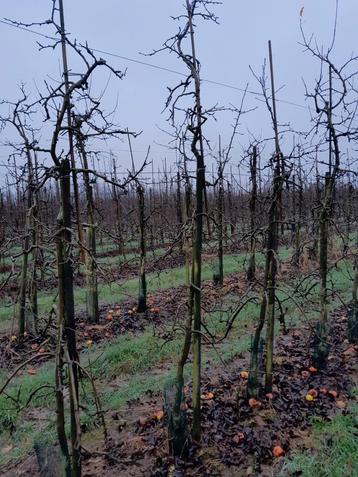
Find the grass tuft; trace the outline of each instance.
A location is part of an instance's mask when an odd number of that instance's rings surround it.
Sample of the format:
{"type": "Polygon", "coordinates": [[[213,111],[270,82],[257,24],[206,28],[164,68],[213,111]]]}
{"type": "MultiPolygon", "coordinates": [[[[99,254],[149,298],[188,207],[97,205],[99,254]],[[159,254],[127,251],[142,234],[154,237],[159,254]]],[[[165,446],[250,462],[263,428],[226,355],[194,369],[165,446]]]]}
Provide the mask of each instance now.
{"type": "Polygon", "coordinates": [[[347,415],[337,415],[329,422],[321,420],[315,419],[310,440],[311,447],[302,452],[295,452],[289,461],[284,466],[281,477],[300,475],[302,477],[349,477],[358,476],[358,405],[354,404],[347,415]]]}

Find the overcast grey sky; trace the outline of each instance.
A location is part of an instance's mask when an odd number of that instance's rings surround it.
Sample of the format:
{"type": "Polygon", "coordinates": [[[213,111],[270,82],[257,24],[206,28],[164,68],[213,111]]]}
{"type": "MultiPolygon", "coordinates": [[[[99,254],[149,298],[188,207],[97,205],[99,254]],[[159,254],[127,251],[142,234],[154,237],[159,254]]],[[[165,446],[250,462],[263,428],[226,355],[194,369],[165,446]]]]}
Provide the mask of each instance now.
{"type": "MultiPolygon", "coordinates": [[[[302,77],[311,83],[319,71],[319,66],[300,46],[300,11],[303,6],[303,27],[308,34],[314,33],[319,44],[328,45],[333,31],[335,0],[223,0],[222,4],[215,8],[220,24],[200,23],[197,30],[197,52],[202,65],[202,77],[242,88],[249,82],[250,90],[259,90],[249,70],[249,64],[258,72],[267,53],[267,40],[272,39],[277,87],[285,86],[278,94],[280,99],[306,105],[302,77]]],[[[147,59],[139,54],[160,47],[164,40],[176,32],[177,25],[169,17],[182,12],[183,0],[100,0],[64,0],[67,30],[77,39],[88,42],[91,47],[184,72],[185,68],[177,59],[165,53],[147,59]]],[[[153,161],[159,165],[166,155],[169,165],[174,164],[175,155],[155,143],[165,144],[169,138],[159,129],[169,129],[165,121],[167,114],[162,112],[167,93],[166,87],[175,85],[179,77],[170,73],[101,54],[116,68],[127,69],[127,76],[121,81],[112,79],[107,91],[105,105],[109,110],[118,99],[116,118],[122,127],[144,132],[133,144],[138,162],[144,155],[147,145],[151,144],[153,161]]],[[[60,51],[38,51],[35,35],[0,24],[0,42],[2,50],[1,98],[14,100],[18,97],[17,84],[25,81],[28,91],[35,91],[35,84],[40,85],[46,77],[60,78],[60,51]]],[[[358,43],[357,32],[358,0],[340,0],[335,55],[338,61],[348,58],[358,43]]],[[[1,17],[29,22],[42,20],[49,16],[50,0],[1,0],[1,17]]],[[[234,152],[238,154],[247,141],[247,128],[258,136],[269,134],[270,129],[269,117],[263,105],[253,95],[249,95],[246,102],[247,109],[258,105],[258,110],[243,119],[234,152]]],[[[203,106],[239,104],[243,95],[239,91],[203,82],[203,106]]],[[[306,109],[278,102],[279,122],[289,122],[299,129],[308,128],[309,115],[306,109]]],[[[207,133],[215,146],[219,133],[223,138],[223,143],[227,142],[231,133],[232,116],[221,114],[217,123],[208,126],[207,133]]],[[[127,142],[110,145],[120,156],[123,165],[128,166],[127,142]]],[[[99,90],[106,84],[108,72],[96,77],[99,90]]],[[[0,160],[4,161],[6,153],[0,148],[0,160]]],[[[45,33],[52,34],[52,30],[38,29],[45,33]]]]}

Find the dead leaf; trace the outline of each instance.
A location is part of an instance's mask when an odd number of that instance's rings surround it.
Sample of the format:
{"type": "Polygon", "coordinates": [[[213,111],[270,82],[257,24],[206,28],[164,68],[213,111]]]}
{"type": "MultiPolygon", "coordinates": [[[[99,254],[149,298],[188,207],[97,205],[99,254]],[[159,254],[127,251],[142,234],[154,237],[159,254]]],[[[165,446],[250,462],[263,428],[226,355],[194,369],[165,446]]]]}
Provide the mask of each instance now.
{"type": "Polygon", "coordinates": [[[7,454],[13,449],[13,445],[9,444],[10,445],[7,445],[1,448],[1,453],[3,454],[7,454]]]}
{"type": "Polygon", "coordinates": [[[204,400],[212,400],[214,398],[214,394],[212,392],[208,392],[206,393],[201,395],[201,399],[204,400]]]}
{"type": "Polygon", "coordinates": [[[261,402],[257,400],[254,398],[250,398],[248,402],[249,406],[252,408],[259,407],[261,406],[261,402]]]}
{"type": "Polygon", "coordinates": [[[164,415],[164,412],[161,410],[159,410],[154,416],[155,419],[159,421],[159,420],[163,419],[164,415]]]}
{"type": "Polygon", "coordinates": [[[239,444],[245,437],[244,433],[240,432],[235,435],[234,434],[233,441],[234,443],[239,444]]]}
{"type": "Polygon", "coordinates": [[[354,347],[352,346],[349,347],[342,353],[346,356],[354,356],[356,355],[356,351],[354,347]]]}

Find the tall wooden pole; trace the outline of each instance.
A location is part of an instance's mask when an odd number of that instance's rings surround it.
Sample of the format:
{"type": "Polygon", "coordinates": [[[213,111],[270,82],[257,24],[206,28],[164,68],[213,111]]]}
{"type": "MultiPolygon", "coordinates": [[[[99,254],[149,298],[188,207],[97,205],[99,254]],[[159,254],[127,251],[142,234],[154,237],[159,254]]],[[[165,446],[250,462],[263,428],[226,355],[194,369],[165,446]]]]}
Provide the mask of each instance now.
{"type": "Polygon", "coordinates": [[[186,0],[186,4],[188,16],[192,60],[191,73],[194,80],[195,89],[196,117],[196,124],[193,133],[193,139],[191,148],[196,160],[196,208],[194,218],[193,257],[192,269],[191,292],[193,299],[193,339],[192,343],[193,361],[192,373],[193,383],[193,394],[192,398],[193,408],[192,435],[194,440],[199,441],[201,436],[201,325],[201,276],[202,254],[203,232],[203,220],[205,189],[205,171],[204,152],[202,130],[202,118],[201,89],[199,73],[197,69],[197,65],[194,34],[193,19],[193,8],[189,1],[190,0],[186,0]]]}
{"type": "Polygon", "coordinates": [[[273,121],[273,125],[275,136],[275,161],[272,197],[269,213],[269,225],[267,243],[266,271],[267,275],[267,318],[266,341],[266,358],[265,381],[265,392],[272,392],[272,379],[273,357],[275,310],[275,294],[277,265],[276,260],[278,245],[278,221],[280,214],[282,187],[282,174],[281,153],[279,143],[279,139],[277,118],[273,66],[272,50],[271,41],[268,42],[271,85],[273,121]]]}
{"type": "Polygon", "coordinates": [[[84,238],[80,215],[79,192],[76,170],[73,141],[73,136],[71,114],[71,98],[69,92],[69,75],[66,46],[66,36],[64,14],[63,0],[59,0],[60,23],[61,31],[61,43],[63,66],[63,71],[65,91],[65,103],[66,107],[68,132],[69,150],[72,173],[72,177],[74,194],[74,201],[80,250],[80,258],[83,263],[85,259],[85,254],[83,244],[83,238],[84,238]]]}

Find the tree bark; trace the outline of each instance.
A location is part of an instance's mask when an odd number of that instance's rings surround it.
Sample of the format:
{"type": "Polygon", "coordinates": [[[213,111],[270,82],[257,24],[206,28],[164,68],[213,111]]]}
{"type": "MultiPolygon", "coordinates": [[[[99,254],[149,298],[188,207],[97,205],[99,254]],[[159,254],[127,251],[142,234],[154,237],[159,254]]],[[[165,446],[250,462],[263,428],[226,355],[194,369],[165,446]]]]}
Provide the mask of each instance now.
{"type": "MultiPolygon", "coordinates": [[[[191,71],[195,86],[195,123],[192,128],[192,132],[193,136],[191,146],[192,153],[196,159],[196,186],[195,195],[196,199],[193,229],[193,247],[192,270],[191,289],[193,304],[193,324],[192,347],[193,358],[192,375],[193,386],[192,403],[193,409],[192,432],[192,436],[195,441],[200,441],[201,435],[201,327],[201,279],[202,257],[203,229],[204,198],[205,196],[205,167],[202,128],[202,114],[200,81],[196,58],[194,34],[193,21],[193,10],[189,3],[189,0],[186,0],[191,46],[191,54],[192,58],[191,67],[191,71]]],[[[208,233],[210,233],[210,228],[208,222],[208,233]]]]}
{"type": "MultiPolygon", "coordinates": [[[[71,207],[70,184],[70,164],[67,158],[60,162],[60,195],[61,199],[58,223],[57,259],[58,267],[58,324],[63,323],[63,339],[68,351],[70,372],[73,377],[74,386],[70,386],[71,441],[72,467],[72,473],[73,477],[79,477],[81,473],[80,434],[76,417],[77,411],[77,405],[79,401],[78,382],[78,367],[76,363],[79,361],[76,344],[76,334],[74,304],[73,281],[73,275],[71,253],[71,240],[72,236],[71,227],[71,207]]],[[[62,429],[62,424],[58,422],[58,428],[62,429]]],[[[57,417],[61,420],[61,412],[57,417]]],[[[63,352],[61,350],[61,359],[62,360],[63,352]]],[[[59,439],[62,438],[59,434],[59,439]]]]}
{"type": "Polygon", "coordinates": [[[146,274],[145,269],[146,251],[145,216],[144,193],[143,187],[138,183],[137,190],[138,200],[139,220],[140,242],[140,256],[139,279],[138,304],[138,312],[141,313],[145,312],[147,308],[147,295],[146,274]]]}
{"type": "Polygon", "coordinates": [[[255,282],[256,268],[256,262],[255,258],[256,252],[256,240],[255,236],[256,226],[256,214],[257,192],[257,149],[254,145],[253,151],[250,157],[250,171],[252,188],[251,191],[250,203],[249,207],[250,209],[250,256],[249,263],[247,271],[247,279],[249,283],[255,282]]]}
{"type": "Polygon", "coordinates": [[[94,208],[93,191],[88,170],[88,164],[87,155],[83,138],[80,130],[76,130],[78,148],[81,155],[84,168],[83,176],[86,199],[86,207],[87,223],[86,238],[85,261],[86,294],[87,314],[89,323],[94,323],[98,322],[99,318],[98,295],[97,276],[96,251],[96,228],[94,214],[94,208]]]}

